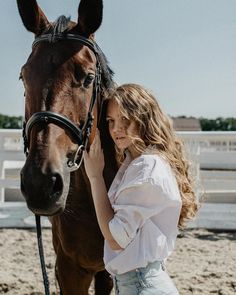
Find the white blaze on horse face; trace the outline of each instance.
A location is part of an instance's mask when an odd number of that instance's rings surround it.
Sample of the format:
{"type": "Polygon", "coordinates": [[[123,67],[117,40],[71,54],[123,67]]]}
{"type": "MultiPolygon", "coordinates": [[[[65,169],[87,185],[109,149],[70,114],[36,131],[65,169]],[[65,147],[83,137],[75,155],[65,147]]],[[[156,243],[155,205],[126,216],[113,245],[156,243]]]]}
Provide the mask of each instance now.
{"type": "Polygon", "coordinates": [[[112,99],[108,104],[107,115],[107,120],[110,134],[114,142],[119,149],[123,150],[128,148],[132,155],[133,148],[133,144],[132,137],[137,137],[138,135],[137,126],[135,122],[129,120],[125,117],[123,115],[120,110],[120,108],[116,101],[112,99]]]}

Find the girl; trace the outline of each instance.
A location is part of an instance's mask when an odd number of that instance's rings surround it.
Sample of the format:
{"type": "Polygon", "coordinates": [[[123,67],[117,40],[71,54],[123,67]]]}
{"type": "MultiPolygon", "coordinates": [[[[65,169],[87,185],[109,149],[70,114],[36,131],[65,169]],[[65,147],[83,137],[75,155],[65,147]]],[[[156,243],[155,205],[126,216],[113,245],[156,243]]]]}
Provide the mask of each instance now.
{"type": "Polygon", "coordinates": [[[183,227],[184,221],[195,216],[198,207],[196,201],[192,184],[188,175],[188,164],[183,155],[181,143],[176,137],[172,126],[168,117],[163,113],[153,95],[141,86],[133,84],[127,84],[117,88],[109,99],[107,110],[107,121],[110,134],[116,146],[117,158],[121,165],[115,178],[108,192],[107,192],[103,177],[104,159],[98,131],[92,144],[89,153],[85,152],[85,167],[91,186],[92,194],[99,225],[105,240],[104,251],[105,268],[113,277],[116,293],[122,295],[154,295],[164,294],[175,295],[179,293],[164,268],[164,262],[173,250],[179,227],[183,227]]]}

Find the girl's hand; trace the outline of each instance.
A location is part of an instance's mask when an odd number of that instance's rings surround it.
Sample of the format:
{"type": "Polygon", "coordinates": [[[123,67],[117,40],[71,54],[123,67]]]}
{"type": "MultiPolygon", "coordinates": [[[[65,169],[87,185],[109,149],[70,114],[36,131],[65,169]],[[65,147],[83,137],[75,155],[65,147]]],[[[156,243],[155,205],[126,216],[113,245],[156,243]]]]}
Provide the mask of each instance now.
{"type": "Polygon", "coordinates": [[[103,176],[103,170],[105,165],[103,151],[101,147],[101,144],[99,130],[97,129],[95,137],[92,144],[91,144],[89,153],[86,151],[84,151],[84,163],[86,172],[90,182],[92,178],[98,178],[103,176]]]}

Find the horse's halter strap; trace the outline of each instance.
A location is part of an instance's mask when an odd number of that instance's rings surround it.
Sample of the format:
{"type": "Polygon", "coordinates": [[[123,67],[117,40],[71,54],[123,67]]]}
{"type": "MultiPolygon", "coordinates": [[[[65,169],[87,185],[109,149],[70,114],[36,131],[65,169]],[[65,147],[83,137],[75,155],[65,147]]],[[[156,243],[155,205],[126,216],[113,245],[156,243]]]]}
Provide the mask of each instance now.
{"type": "Polygon", "coordinates": [[[62,128],[66,129],[69,133],[71,138],[78,144],[78,148],[76,152],[73,160],[69,160],[67,164],[71,172],[77,170],[80,166],[82,162],[83,158],[83,151],[87,148],[88,140],[90,135],[93,122],[93,117],[92,112],[97,99],[98,94],[101,84],[101,66],[99,60],[99,48],[96,43],[82,36],[73,34],[45,34],[36,38],[33,43],[32,47],[36,46],[40,42],[44,41],[52,43],[62,40],[73,40],[78,41],[93,51],[96,57],[97,62],[96,67],[96,73],[93,86],[93,92],[86,120],[83,126],[78,127],[71,121],[66,117],[60,114],[51,111],[47,111],[37,112],[32,115],[27,122],[24,122],[23,129],[24,151],[27,157],[28,153],[31,130],[35,125],[44,124],[48,125],[48,124],[52,123],[62,128]],[[77,161],[80,156],[80,160],[78,164],[77,161]]]}

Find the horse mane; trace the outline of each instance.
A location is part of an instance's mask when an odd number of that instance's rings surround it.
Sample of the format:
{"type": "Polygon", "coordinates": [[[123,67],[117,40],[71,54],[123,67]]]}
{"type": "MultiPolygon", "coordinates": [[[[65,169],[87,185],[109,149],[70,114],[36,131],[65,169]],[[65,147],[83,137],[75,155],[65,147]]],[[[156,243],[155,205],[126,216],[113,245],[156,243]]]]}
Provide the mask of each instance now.
{"type": "MultiPolygon", "coordinates": [[[[110,90],[114,89],[115,85],[113,78],[114,73],[109,66],[108,63],[106,56],[94,40],[91,39],[98,51],[98,57],[101,68],[101,85],[103,96],[107,96],[109,94],[110,90]]],[[[54,36],[62,35],[67,33],[68,31],[72,29],[72,24],[70,17],[66,17],[65,15],[60,15],[55,21],[51,23],[49,28],[47,28],[46,34],[52,34],[52,40],[54,36]]]]}
{"type": "Polygon", "coordinates": [[[101,80],[103,90],[105,90],[109,92],[110,90],[114,89],[115,85],[113,78],[114,73],[110,67],[109,67],[107,59],[105,55],[98,45],[95,43],[97,47],[99,53],[98,54],[98,58],[101,66],[102,74],[102,82],[101,80]]]}

